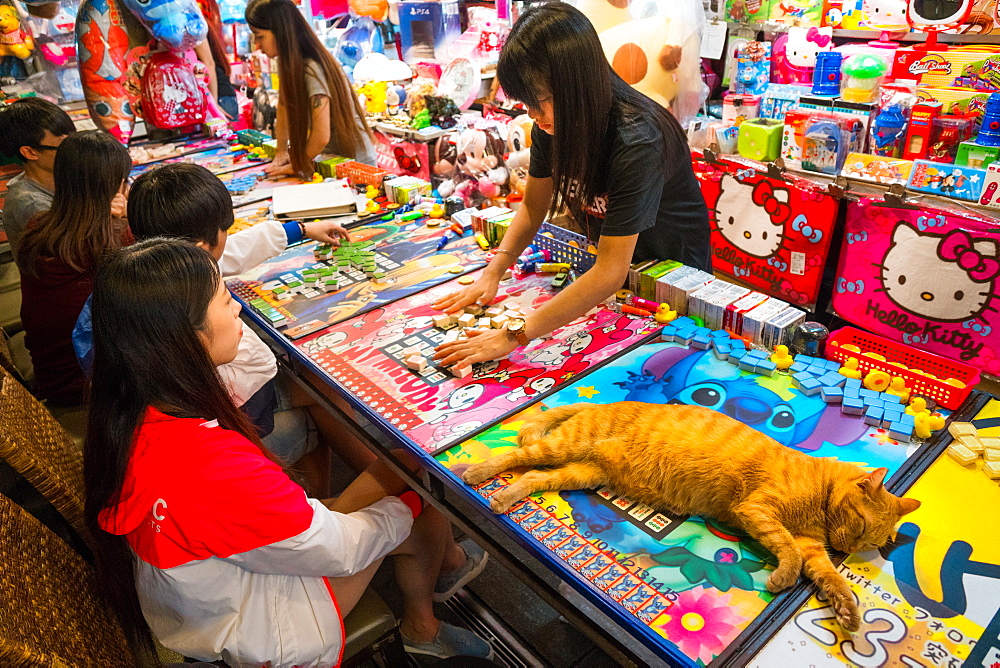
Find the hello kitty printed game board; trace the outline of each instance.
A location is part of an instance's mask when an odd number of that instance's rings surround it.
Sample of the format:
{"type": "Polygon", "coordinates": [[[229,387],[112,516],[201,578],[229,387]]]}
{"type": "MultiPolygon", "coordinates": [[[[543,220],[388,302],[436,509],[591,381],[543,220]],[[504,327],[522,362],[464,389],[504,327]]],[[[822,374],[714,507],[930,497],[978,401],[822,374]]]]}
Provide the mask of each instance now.
{"type": "Polygon", "coordinates": [[[724,160],[712,162],[695,161],[695,170],[709,209],[712,228],[713,270],[730,276],[759,291],[810,310],[815,306],[839,208],[839,201],[806,181],[789,177],[777,179],[740,164],[724,160]]]}
{"type": "MultiPolygon", "coordinates": [[[[362,399],[405,436],[432,454],[496,421],[616,355],[656,336],[662,327],[655,320],[617,313],[602,306],[552,333],[549,338],[534,341],[510,354],[508,359],[474,365],[472,376],[459,379],[431,364],[421,372],[408,369],[402,351],[411,346],[420,346],[429,358],[446,333],[433,326],[432,317],[441,314],[430,305],[461,287],[455,280],[404,298],[342,323],[318,335],[298,342],[297,346],[337,382],[362,399]]],[[[525,278],[502,280],[495,304],[517,305],[529,312],[552,297],[551,276],[532,274],[525,278]]]]}
{"type": "Polygon", "coordinates": [[[862,200],[849,206],[843,247],[834,288],[833,307],[842,318],[874,333],[952,359],[973,365],[992,375],[1000,374],[1000,295],[997,290],[997,280],[1000,276],[1000,227],[993,219],[941,209],[893,207],[874,200],[862,200]]]}

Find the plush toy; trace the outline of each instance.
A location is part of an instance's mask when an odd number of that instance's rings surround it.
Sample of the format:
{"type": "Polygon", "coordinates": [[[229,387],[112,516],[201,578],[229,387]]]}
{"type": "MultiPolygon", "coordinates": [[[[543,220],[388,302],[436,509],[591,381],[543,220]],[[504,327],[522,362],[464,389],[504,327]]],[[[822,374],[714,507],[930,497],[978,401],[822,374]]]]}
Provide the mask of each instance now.
{"type": "Polygon", "coordinates": [[[27,59],[34,47],[34,41],[31,35],[21,28],[18,14],[16,8],[10,5],[0,5],[0,56],[12,56],[22,59],[27,59]]]}
{"type": "Polygon", "coordinates": [[[387,109],[387,84],[383,81],[372,81],[361,86],[357,89],[360,101],[363,107],[368,114],[379,115],[384,114],[387,109]]]}
{"type": "Polygon", "coordinates": [[[126,67],[125,56],[128,49],[128,36],[125,30],[123,18],[116,4],[108,0],[84,0],[77,15],[76,35],[81,84],[92,120],[101,128],[110,133],[123,143],[127,143],[132,135],[135,117],[122,81],[126,67]]]}
{"type": "Polygon", "coordinates": [[[398,115],[403,109],[407,95],[404,87],[398,84],[387,86],[386,95],[386,99],[387,113],[392,116],[398,115]]]}
{"type": "Polygon", "coordinates": [[[466,206],[471,206],[477,192],[485,198],[494,198],[501,194],[500,186],[507,181],[508,173],[502,162],[504,143],[494,128],[467,128],[456,137],[457,162],[459,174],[454,178],[441,184],[437,190],[442,197],[460,196],[464,200],[466,206]]]}
{"type": "Polygon", "coordinates": [[[450,179],[455,175],[457,168],[457,151],[455,141],[457,133],[453,131],[440,137],[432,143],[429,149],[429,155],[431,163],[431,169],[433,176],[440,180],[450,179]]]}
{"type": "Polygon", "coordinates": [[[831,50],[834,46],[832,38],[833,28],[799,27],[791,27],[786,34],[780,36],[775,40],[773,48],[772,73],[771,82],[776,83],[811,83],[817,53],[831,50]]]}
{"type": "Polygon", "coordinates": [[[700,56],[701,36],[705,21],[702,2],[675,3],[664,0],[626,0],[610,3],[605,0],[572,0],[572,4],[588,16],[597,30],[607,58],[617,73],[638,90],[670,109],[682,122],[696,114],[708,92],[702,81],[700,56]]]}
{"type": "Polygon", "coordinates": [[[530,157],[531,133],[534,123],[528,115],[524,114],[513,119],[509,124],[507,142],[508,152],[505,156],[505,164],[509,172],[509,186],[512,191],[524,195],[530,157]]]}
{"type": "Polygon", "coordinates": [[[184,51],[192,49],[205,39],[207,32],[207,25],[195,0],[120,0],[123,6],[133,13],[154,39],[173,51],[184,51]]]}

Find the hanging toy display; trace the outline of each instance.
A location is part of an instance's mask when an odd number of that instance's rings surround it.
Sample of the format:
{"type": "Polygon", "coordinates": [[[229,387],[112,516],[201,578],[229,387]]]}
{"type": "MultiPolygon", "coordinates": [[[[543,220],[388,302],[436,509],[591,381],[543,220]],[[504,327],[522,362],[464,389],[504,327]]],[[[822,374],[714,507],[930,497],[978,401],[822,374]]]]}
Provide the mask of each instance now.
{"type": "Polygon", "coordinates": [[[0,5],[0,56],[12,56],[22,59],[29,58],[34,48],[34,41],[31,35],[21,27],[19,15],[16,8],[10,5],[0,5]]]}
{"type": "Polygon", "coordinates": [[[84,0],[77,15],[76,34],[79,67],[83,91],[91,117],[98,126],[110,133],[123,143],[127,143],[132,134],[135,118],[122,79],[126,67],[125,56],[128,49],[128,38],[121,13],[113,0],[84,0]]]}
{"type": "Polygon", "coordinates": [[[121,0],[123,6],[133,13],[154,39],[162,43],[172,51],[183,51],[192,49],[205,39],[207,32],[207,25],[194,0],[121,0]]]}

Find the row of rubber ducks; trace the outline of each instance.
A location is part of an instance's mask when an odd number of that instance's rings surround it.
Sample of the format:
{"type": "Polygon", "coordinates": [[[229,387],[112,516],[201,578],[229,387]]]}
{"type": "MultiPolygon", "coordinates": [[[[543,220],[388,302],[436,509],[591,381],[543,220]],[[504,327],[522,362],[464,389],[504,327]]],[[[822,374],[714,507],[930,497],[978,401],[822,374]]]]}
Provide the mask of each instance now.
{"type": "MultiPolygon", "coordinates": [[[[376,214],[380,212],[384,209],[390,211],[401,207],[397,204],[391,204],[383,205],[376,200],[382,197],[382,195],[378,188],[370,184],[366,189],[365,196],[367,200],[365,207],[365,212],[369,214],[376,214]]],[[[445,217],[445,207],[439,202],[422,202],[413,206],[414,211],[419,211],[433,221],[439,221],[445,217]]]]}

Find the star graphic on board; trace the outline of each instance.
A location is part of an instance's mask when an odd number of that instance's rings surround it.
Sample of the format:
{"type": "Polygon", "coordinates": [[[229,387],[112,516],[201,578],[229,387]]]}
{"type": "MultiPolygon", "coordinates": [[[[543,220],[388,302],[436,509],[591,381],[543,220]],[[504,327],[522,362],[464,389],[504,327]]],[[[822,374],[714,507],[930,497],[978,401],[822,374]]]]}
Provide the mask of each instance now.
{"type": "Polygon", "coordinates": [[[592,386],[588,387],[580,387],[576,388],[577,394],[578,392],[578,397],[582,397],[592,399],[595,395],[601,393],[592,386]]]}

